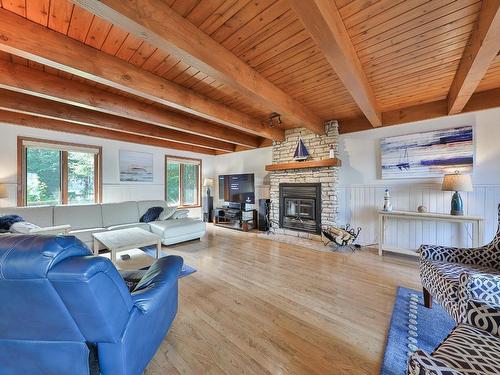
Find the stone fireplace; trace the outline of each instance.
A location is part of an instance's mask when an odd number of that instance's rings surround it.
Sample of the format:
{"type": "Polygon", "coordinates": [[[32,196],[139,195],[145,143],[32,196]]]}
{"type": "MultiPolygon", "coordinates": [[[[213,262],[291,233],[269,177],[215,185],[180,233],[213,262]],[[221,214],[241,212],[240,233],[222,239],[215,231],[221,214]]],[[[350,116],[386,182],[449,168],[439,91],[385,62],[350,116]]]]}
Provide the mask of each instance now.
{"type": "MultiPolygon", "coordinates": [[[[338,167],[331,166],[300,169],[291,169],[270,172],[270,193],[271,205],[270,214],[273,230],[276,234],[284,234],[320,240],[321,225],[335,225],[338,207],[337,195],[338,177],[338,167]]],[[[309,160],[320,160],[329,159],[330,144],[336,151],[338,134],[338,122],[330,121],[325,126],[326,133],[322,135],[317,135],[306,129],[292,129],[285,132],[285,141],[273,143],[273,164],[293,162],[293,155],[300,135],[310,154],[309,160]]]]}

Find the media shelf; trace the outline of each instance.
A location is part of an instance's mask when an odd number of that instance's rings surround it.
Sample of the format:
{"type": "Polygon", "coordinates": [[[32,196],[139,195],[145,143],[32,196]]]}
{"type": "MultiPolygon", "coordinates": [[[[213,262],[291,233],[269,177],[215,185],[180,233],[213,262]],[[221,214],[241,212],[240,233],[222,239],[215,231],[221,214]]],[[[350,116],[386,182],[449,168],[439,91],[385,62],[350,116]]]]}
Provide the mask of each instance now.
{"type": "Polygon", "coordinates": [[[213,223],[217,226],[238,230],[246,232],[253,229],[257,227],[257,210],[255,209],[240,208],[228,207],[219,207],[214,210],[213,223]]]}

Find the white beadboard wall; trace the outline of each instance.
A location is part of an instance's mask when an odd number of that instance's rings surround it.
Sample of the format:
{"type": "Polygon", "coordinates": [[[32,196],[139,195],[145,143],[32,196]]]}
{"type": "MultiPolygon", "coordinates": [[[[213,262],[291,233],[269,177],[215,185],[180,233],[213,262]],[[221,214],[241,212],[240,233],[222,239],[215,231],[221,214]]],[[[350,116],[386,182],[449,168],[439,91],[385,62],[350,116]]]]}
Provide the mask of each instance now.
{"type": "MultiPolygon", "coordinates": [[[[384,137],[466,125],[474,125],[474,138],[475,154],[473,177],[474,192],[462,193],[466,214],[482,216],[485,220],[485,236],[482,243],[488,243],[495,233],[497,226],[497,207],[500,202],[500,147],[498,141],[500,137],[500,109],[485,111],[385,128],[380,128],[352,134],[341,135],[339,139],[340,156],[342,163],[340,178],[338,223],[363,227],[359,239],[361,244],[378,244],[378,219],[377,212],[383,205],[383,194],[386,187],[390,190],[394,210],[415,210],[420,205],[426,206],[429,212],[449,213],[452,192],[444,192],[440,191],[441,179],[418,179],[380,180],[380,162],[379,139],[384,137]]],[[[471,246],[470,238],[471,226],[447,223],[438,223],[427,221],[390,220],[387,227],[386,238],[390,245],[399,247],[415,249],[421,244],[439,244],[453,246],[471,246]]]]}
{"type": "MultiPolygon", "coordinates": [[[[398,184],[396,185],[353,185],[349,187],[341,187],[339,191],[339,200],[340,204],[337,222],[341,224],[349,223],[354,226],[363,228],[359,238],[360,244],[373,244],[378,243],[378,217],[377,212],[383,205],[383,197],[385,188],[390,188],[394,209],[415,211],[420,204],[426,206],[429,212],[449,213],[452,192],[440,191],[440,184],[413,184],[409,186],[398,184]]],[[[387,225],[387,240],[390,245],[411,249],[416,249],[422,244],[432,244],[458,246],[471,246],[471,224],[467,225],[447,223],[438,223],[430,221],[390,220],[387,225]]],[[[461,194],[467,214],[485,218],[485,236],[483,243],[489,242],[495,233],[497,226],[497,207],[500,200],[500,185],[474,185],[474,191],[461,194]]]]}

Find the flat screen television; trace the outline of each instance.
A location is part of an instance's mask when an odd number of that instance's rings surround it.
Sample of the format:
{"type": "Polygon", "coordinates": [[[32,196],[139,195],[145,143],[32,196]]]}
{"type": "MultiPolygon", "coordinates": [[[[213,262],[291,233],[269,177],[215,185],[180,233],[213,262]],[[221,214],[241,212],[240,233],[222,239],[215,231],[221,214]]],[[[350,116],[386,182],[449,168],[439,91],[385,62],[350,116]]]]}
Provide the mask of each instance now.
{"type": "Polygon", "coordinates": [[[254,204],[255,202],[254,174],[235,174],[231,175],[219,175],[219,199],[228,202],[233,202],[254,204]]]}

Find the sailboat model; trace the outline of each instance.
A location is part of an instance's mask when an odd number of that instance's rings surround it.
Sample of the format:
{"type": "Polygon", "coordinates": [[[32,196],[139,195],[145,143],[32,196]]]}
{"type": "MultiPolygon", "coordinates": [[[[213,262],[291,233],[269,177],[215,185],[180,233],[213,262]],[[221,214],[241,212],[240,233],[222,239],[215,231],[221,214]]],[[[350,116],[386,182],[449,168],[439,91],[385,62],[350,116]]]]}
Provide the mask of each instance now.
{"type": "Polygon", "coordinates": [[[299,137],[295,151],[293,159],[297,161],[305,161],[309,156],[309,154],[306,147],[303,142],[301,138],[299,137]]]}

